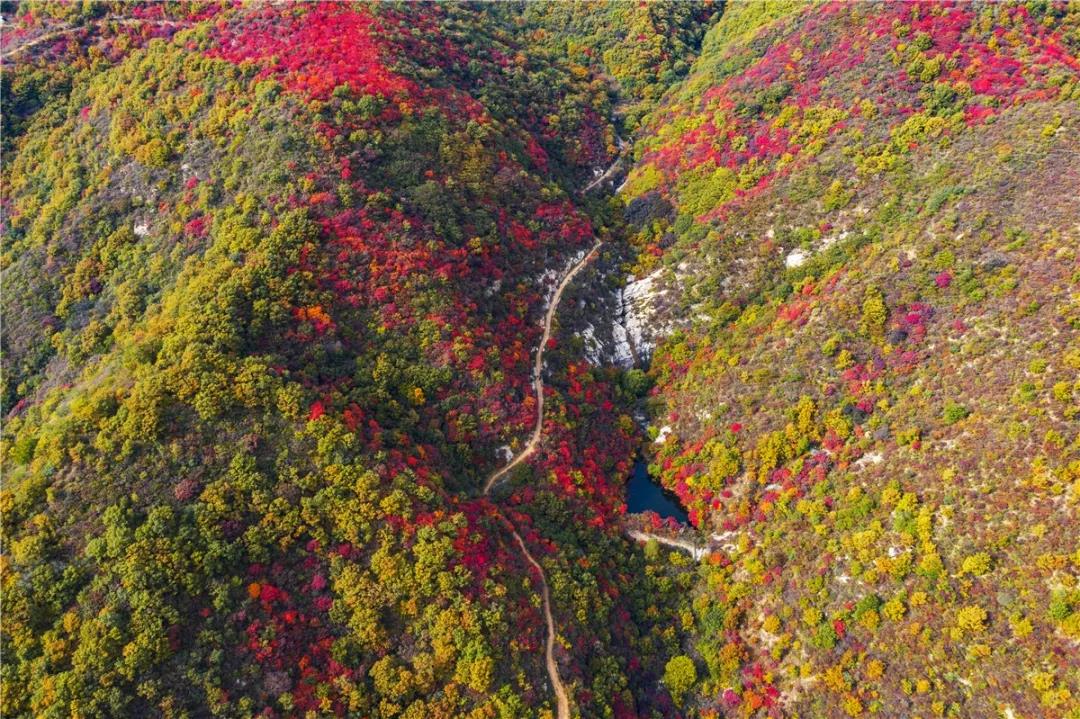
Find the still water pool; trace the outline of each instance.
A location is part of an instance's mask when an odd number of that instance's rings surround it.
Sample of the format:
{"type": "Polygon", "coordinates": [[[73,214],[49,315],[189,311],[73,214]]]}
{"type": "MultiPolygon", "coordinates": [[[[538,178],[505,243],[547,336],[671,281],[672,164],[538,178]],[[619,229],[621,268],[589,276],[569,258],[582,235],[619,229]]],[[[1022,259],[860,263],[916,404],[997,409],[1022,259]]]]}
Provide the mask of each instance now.
{"type": "Polygon", "coordinates": [[[647,463],[640,456],[635,462],[627,490],[627,512],[632,513],[638,513],[652,510],[662,518],[667,518],[671,517],[682,523],[688,523],[688,516],[686,512],[648,473],[647,463]]]}

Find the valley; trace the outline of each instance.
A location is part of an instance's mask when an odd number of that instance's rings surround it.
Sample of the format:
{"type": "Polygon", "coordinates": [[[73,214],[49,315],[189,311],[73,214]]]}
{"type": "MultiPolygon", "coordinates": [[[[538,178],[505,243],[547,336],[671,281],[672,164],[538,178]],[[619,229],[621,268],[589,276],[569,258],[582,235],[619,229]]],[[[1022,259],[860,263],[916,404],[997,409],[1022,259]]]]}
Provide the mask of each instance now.
{"type": "Polygon", "coordinates": [[[462,3],[23,0],[3,3],[0,204],[0,531],[0,715],[15,717],[362,717],[366,719],[618,719],[1034,717],[1080,719],[1080,168],[1080,10],[1071,2],[596,2],[462,3]]]}

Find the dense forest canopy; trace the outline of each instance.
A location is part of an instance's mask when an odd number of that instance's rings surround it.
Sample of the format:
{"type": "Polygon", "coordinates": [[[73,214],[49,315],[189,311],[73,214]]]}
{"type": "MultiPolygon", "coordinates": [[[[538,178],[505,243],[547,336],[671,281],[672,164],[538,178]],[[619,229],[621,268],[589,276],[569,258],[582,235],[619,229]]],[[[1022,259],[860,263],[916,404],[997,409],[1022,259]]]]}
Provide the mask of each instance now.
{"type": "Polygon", "coordinates": [[[3,2],[0,256],[2,513],[0,714],[15,717],[688,717],[1080,717],[1080,9],[1075,2],[633,2],[409,3],[55,2],[3,2]],[[688,514],[689,524],[627,510],[626,485],[636,458],[688,514]]]}

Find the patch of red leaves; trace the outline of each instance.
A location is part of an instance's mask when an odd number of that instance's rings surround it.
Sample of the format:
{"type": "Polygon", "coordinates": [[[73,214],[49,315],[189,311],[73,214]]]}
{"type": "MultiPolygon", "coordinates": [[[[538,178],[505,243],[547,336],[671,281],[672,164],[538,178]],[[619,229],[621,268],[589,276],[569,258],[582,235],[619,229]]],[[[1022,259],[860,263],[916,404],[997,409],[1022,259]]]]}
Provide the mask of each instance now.
{"type": "Polygon", "coordinates": [[[377,21],[364,8],[327,3],[304,6],[296,13],[283,13],[277,8],[268,6],[250,15],[241,26],[222,25],[213,55],[236,63],[253,62],[261,66],[260,76],[277,79],[290,90],[318,100],[327,100],[338,86],[345,85],[356,94],[373,94],[388,98],[410,94],[416,90],[413,83],[389,70],[383,62],[377,21]]]}

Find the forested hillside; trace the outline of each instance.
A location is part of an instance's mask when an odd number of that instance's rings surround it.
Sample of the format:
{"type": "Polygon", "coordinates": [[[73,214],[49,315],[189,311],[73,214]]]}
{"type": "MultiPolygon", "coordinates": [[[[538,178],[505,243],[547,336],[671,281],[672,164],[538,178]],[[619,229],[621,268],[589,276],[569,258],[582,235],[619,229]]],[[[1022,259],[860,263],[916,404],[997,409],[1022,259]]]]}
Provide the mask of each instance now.
{"type": "Polygon", "coordinates": [[[576,66],[593,69],[614,81],[612,89],[619,103],[619,113],[628,132],[635,130],[641,117],[655,107],[665,91],[686,75],[699,50],[707,29],[721,15],[722,3],[706,0],[700,2],[591,2],[579,0],[561,2],[524,2],[523,12],[528,28],[539,35],[542,40],[565,55],[576,66]]]}
{"type": "Polygon", "coordinates": [[[2,517],[0,714],[15,717],[613,717],[1080,717],[1080,120],[1080,14],[1075,3],[532,2],[528,3],[33,2],[3,3],[1,290],[2,517]],[[642,454],[655,478],[687,508],[690,524],[627,512],[626,479],[642,454]]]}
{"type": "Polygon", "coordinates": [[[641,254],[637,269],[670,289],[662,309],[671,333],[653,356],[654,470],[688,507],[692,520],[720,551],[706,561],[692,599],[696,627],[685,645],[699,676],[683,704],[704,716],[756,713],[810,716],[1076,716],[1080,702],[1079,510],[1080,506],[1080,274],[1077,251],[1080,238],[1080,13],[1068,4],[732,4],[704,41],[700,60],[646,123],[625,194],[641,254]]]}
{"type": "MultiPolygon", "coordinates": [[[[389,716],[534,716],[553,703],[538,650],[545,639],[531,572],[505,525],[509,518],[540,556],[556,551],[555,536],[532,526],[543,502],[522,499],[509,514],[477,495],[503,444],[514,451],[534,419],[529,371],[552,278],[601,231],[574,193],[613,154],[607,86],[519,35],[513,13],[453,5],[25,5],[8,19],[16,29],[5,34],[5,106],[4,291],[4,714],[11,716],[235,716],[322,713],[389,716]]],[[[628,689],[630,651],[649,634],[649,620],[617,623],[608,613],[638,609],[597,579],[628,571],[609,532],[574,549],[575,535],[590,531],[588,505],[560,511],[570,560],[590,568],[572,580],[552,579],[561,614],[578,620],[565,642],[605,638],[604,664],[577,651],[568,678],[583,693],[574,706],[597,713],[650,700],[643,685],[628,689]]],[[[581,424],[555,407],[566,426],[557,471],[594,480],[629,453],[630,431],[592,426],[604,441],[571,435],[581,424]]],[[[567,383],[599,406],[616,390],[583,368],[569,367],[567,383]]],[[[611,471],[608,491],[599,525],[613,522],[621,488],[611,471]]]]}

